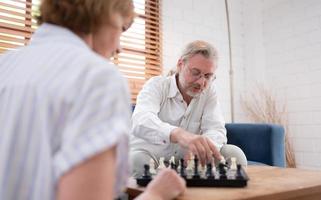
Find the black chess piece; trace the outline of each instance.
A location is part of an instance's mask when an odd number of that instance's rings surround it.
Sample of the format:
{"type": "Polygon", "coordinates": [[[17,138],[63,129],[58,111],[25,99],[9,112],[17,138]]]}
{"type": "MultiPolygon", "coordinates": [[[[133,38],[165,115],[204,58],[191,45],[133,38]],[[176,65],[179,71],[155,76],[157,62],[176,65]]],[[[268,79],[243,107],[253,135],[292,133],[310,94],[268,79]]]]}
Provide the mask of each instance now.
{"type": "Polygon", "coordinates": [[[144,167],[144,171],[142,176],[141,177],[136,179],[138,185],[143,186],[147,186],[148,184],[152,179],[152,177],[149,171],[150,167],[149,165],[145,164],[144,167]]]}
{"type": "Polygon", "coordinates": [[[226,171],[225,167],[226,165],[222,163],[219,163],[219,167],[218,165],[219,169],[219,178],[222,179],[227,179],[226,171]]]}
{"type": "Polygon", "coordinates": [[[168,168],[170,164],[169,161],[165,160],[164,159],[164,164],[166,168],[168,168]]]}
{"type": "Polygon", "coordinates": [[[142,177],[144,179],[151,179],[152,178],[150,172],[149,173],[150,166],[146,164],[144,166],[144,173],[142,177]]]}
{"type": "Polygon", "coordinates": [[[195,154],[194,159],[194,173],[193,178],[197,178],[195,179],[199,178],[200,178],[200,176],[198,170],[198,163],[199,161],[197,156],[195,154]]]}
{"type": "Polygon", "coordinates": [[[176,169],[174,167],[174,163],[172,162],[170,162],[171,169],[176,169]]]}
{"type": "Polygon", "coordinates": [[[177,172],[177,165],[172,162],[170,162],[171,169],[172,169],[177,172]]]}
{"type": "Polygon", "coordinates": [[[237,166],[236,177],[234,178],[239,179],[243,179],[242,173],[241,172],[241,168],[242,168],[241,164],[237,164],[237,166]]]}
{"type": "Polygon", "coordinates": [[[209,179],[213,179],[214,177],[212,170],[213,167],[211,163],[209,163],[207,164],[206,173],[206,177],[209,179]]]}
{"type": "Polygon", "coordinates": [[[185,167],[184,163],[184,159],[182,157],[180,160],[180,176],[184,178],[186,178],[185,167]]]}

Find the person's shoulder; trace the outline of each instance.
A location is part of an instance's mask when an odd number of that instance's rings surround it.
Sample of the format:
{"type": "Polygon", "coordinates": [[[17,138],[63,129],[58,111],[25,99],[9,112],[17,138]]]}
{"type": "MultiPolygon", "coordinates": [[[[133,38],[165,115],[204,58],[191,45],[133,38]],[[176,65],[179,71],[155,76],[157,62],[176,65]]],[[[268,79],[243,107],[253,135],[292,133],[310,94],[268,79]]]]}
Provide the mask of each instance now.
{"type": "Polygon", "coordinates": [[[83,89],[90,88],[93,90],[101,90],[102,88],[106,88],[102,90],[107,90],[110,88],[114,88],[111,90],[118,91],[122,91],[122,94],[128,94],[128,84],[126,79],[121,73],[116,65],[110,61],[97,54],[93,52],[88,52],[80,54],[83,55],[75,58],[74,63],[78,63],[69,67],[71,68],[68,73],[74,72],[74,75],[71,75],[72,79],[68,81],[72,86],[76,85],[80,85],[87,86],[83,89]]]}
{"type": "Polygon", "coordinates": [[[14,50],[8,50],[1,54],[0,55],[0,62],[2,62],[6,61],[11,58],[15,59],[15,57],[21,54],[21,52],[25,51],[26,48],[27,50],[26,46],[20,46],[22,47],[18,47],[14,50]]]}
{"type": "Polygon", "coordinates": [[[143,88],[147,89],[151,88],[159,90],[163,90],[164,86],[165,88],[167,84],[168,86],[170,82],[170,78],[166,76],[160,75],[152,77],[147,81],[145,82],[147,83],[145,83],[143,88]]]}
{"type": "Polygon", "coordinates": [[[90,52],[84,55],[82,59],[83,59],[84,67],[86,71],[89,71],[95,74],[103,76],[106,76],[106,78],[110,78],[116,76],[116,78],[121,78],[122,76],[117,66],[109,60],[93,52],[90,52]]]}
{"type": "Polygon", "coordinates": [[[157,75],[159,76],[155,76],[149,79],[146,83],[146,84],[150,84],[163,85],[165,83],[170,81],[170,77],[162,75],[157,75]]]}
{"type": "Polygon", "coordinates": [[[149,82],[161,82],[166,81],[167,77],[162,75],[157,75],[159,76],[155,76],[149,79],[149,82]]]}

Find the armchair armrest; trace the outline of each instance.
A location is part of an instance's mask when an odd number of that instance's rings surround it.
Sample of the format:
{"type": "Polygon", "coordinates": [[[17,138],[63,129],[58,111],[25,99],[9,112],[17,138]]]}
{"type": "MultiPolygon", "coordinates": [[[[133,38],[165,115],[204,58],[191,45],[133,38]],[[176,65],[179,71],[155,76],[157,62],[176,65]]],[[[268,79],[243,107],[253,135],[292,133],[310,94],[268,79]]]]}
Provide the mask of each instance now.
{"type": "Polygon", "coordinates": [[[249,161],[260,162],[269,165],[282,167],[286,167],[285,160],[285,136],[283,127],[279,125],[271,124],[258,124],[236,123],[230,123],[226,124],[228,144],[232,144],[238,146],[243,150],[249,161]]]}

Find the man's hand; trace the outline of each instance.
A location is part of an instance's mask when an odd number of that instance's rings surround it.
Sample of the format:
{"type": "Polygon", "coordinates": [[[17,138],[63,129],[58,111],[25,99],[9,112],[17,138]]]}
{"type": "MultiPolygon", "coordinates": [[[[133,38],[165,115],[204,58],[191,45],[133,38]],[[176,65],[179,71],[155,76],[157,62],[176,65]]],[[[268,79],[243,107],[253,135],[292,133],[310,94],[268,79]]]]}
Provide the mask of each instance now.
{"type": "Polygon", "coordinates": [[[203,166],[207,163],[212,161],[212,159],[213,155],[215,159],[221,160],[221,155],[209,138],[206,137],[201,135],[196,135],[185,130],[181,128],[175,128],[171,133],[170,138],[171,142],[176,143],[177,143],[184,148],[191,152],[195,155],[197,155],[200,160],[201,165],[203,166]]]}

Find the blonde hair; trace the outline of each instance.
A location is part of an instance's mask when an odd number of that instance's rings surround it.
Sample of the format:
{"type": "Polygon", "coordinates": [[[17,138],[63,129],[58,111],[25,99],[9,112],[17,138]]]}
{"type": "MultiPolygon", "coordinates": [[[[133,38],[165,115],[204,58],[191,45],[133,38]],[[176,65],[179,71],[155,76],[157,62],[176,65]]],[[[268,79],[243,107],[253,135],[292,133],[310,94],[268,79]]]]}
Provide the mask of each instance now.
{"type": "Polygon", "coordinates": [[[117,13],[126,18],[133,18],[135,14],[134,13],[134,8],[132,0],[42,0],[40,7],[40,15],[38,18],[38,24],[45,23],[45,22],[54,24],[68,28],[74,32],[87,34],[92,32],[96,30],[103,24],[107,23],[113,25],[113,15],[117,13]]]}

